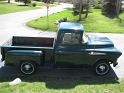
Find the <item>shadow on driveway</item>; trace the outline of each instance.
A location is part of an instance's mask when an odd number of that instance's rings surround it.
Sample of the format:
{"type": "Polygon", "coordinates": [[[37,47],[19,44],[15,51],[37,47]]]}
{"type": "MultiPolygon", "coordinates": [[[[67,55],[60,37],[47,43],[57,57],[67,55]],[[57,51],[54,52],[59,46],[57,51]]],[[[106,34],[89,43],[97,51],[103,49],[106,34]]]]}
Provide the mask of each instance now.
{"type": "Polygon", "coordinates": [[[0,69],[0,82],[8,82],[13,80],[18,77],[24,82],[45,82],[47,88],[54,89],[70,89],[75,87],[79,85],[94,85],[105,84],[109,84],[120,83],[118,82],[118,78],[117,76],[113,70],[112,68],[111,72],[108,75],[100,77],[101,76],[97,76],[92,72],[91,68],[77,69],[73,70],[75,69],[44,69],[40,68],[39,71],[38,71],[33,75],[27,75],[29,76],[22,75],[18,70],[17,72],[17,68],[6,66],[0,69]]]}

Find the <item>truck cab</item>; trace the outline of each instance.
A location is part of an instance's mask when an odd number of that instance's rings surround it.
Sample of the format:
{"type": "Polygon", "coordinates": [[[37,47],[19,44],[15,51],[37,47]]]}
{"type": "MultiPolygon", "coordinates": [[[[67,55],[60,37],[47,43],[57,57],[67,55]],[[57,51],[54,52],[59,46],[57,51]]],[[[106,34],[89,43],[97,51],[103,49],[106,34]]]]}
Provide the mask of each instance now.
{"type": "Polygon", "coordinates": [[[81,69],[84,65],[88,65],[93,67],[93,71],[98,75],[102,76],[108,74],[110,70],[110,64],[113,64],[114,68],[118,63],[117,60],[121,55],[122,53],[116,48],[115,47],[112,41],[106,37],[103,37],[88,35],[85,34],[83,26],[79,23],[65,22],[61,22],[58,27],[58,31],[55,38],[47,37],[33,37],[27,36],[29,37],[18,36],[14,36],[2,46],[1,47],[2,61],[5,61],[5,65],[10,64],[15,66],[19,66],[19,70],[24,74],[29,75],[29,74],[33,74],[39,66],[43,67],[47,66],[48,67],[53,66],[51,67],[62,68],[74,68],[81,67],[81,69]]]}
{"type": "Polygon", "coordinates": [[[86,56],[85,51],[84,52],[88,38],[85,34],[84,31],[84,29],[82,25],[78,23],[72,23],[64,22],[66,23],[61,23],[59,27],[58,34],[56,39],[55,52],[55,60],[56,64],[63,65],[65,67],[69,65],[69,66],[74,65],[81,65],[86,56]]]}

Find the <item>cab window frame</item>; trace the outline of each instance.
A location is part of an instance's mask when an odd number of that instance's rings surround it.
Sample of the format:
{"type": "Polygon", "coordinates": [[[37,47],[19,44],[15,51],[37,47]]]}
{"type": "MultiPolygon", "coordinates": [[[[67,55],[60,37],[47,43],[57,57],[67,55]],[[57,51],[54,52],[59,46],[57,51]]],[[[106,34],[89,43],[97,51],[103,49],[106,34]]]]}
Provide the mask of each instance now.
{"type": "MultiPolygon", "coordinates": [[[[63,33],[62,32],[60,37],[61,37],[61,42],[60,43],[61,45],[72,46],[72,45],[81,45],[82,44],[82,35],[81,32],[75,32],[74,30],[73,32],[63,32],[63,33]],[[71,40],[70,43],[65,43],[63,42],[65,34],[67,35],[67,34],[69,35],[70,34],[71,36],[69,37],[68,38],[72,37],[71,38],[75,37],[76,40],[76,34],[78,37],[77,37],[77,42],[73,43],[71,40]],[[73,35],[73,36],[72,36],[73,35]],[[77,43],[78,42],[78,43],[77,43]]],[[[66,41],[69,42],[69,41],[66,41]]],[[[67,38],[66,38],[67,39],[67,38]]]]}

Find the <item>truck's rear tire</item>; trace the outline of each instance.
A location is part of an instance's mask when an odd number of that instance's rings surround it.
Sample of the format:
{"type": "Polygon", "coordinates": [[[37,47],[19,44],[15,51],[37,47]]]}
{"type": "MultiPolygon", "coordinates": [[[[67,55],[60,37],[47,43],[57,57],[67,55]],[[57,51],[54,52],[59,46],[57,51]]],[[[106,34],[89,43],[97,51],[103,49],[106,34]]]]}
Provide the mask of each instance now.
{"type": "Polygon", "coordinates": [[[23,74],[27,75],[31,75],[32,74],[36,71],[36,64],[34,62],[28,61],[24,61],[20,63],[20,70],[23,74]]]}
{"type": "Polygon", "coordinates": [[[104,60],[102,60],[98,62],[94,65],[94,71],[97,75],[102,76],[103,76],[109,73],[110,71],[110,64],[104,60]]]}

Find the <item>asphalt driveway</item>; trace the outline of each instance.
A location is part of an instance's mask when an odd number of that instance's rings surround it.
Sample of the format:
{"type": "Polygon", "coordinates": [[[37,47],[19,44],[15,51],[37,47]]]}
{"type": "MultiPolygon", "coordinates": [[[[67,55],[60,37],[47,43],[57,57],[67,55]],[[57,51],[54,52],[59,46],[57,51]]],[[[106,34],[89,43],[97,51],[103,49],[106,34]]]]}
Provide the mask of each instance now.
{"type": "MultiPolygon", "coordinates": [[[[55,36],[55,32],[50,32],[32,29],[33,28],[28,28],[25,24],[27,21],[47,15],[46,14],[46,9],[37,9],[39,10],[34,10],[22,12],[12,13],[10,14],[0,15],[0,45],[1,45],[12,36],[19,36],[17,35],[22,36],[40,36],[38,35],[43,36],[48,36],[53,37],[55,36]]],[[[124,34],[118,34],[102,33],[87,33],[90,34],[102,36],[105,36],[111,39],[114,43],[117,48],[122,51],[122,53],[124,53],[124,34]]],[[[123,78],[124,78],[124,64],[123,62],[124,58],[124,54],[121,54],[123,55],[118,59],[119,65],[120,67],[116,69],[114,67],[113,69],[118,77],[123,78]]],[[[73,7],[69,4],[65,4],[61,5],[58,6],[54,7],[53,7],[49,9],[49,14],[55,13],[56,12],[65,10],[66,8],[73,7]]],[[[9,71],[4,69],[5,73],[9,71]]],[[[0,63],[1,66],[3,64],[1,63],[0,63]]],[[[2,72],[1,70],[0,73],[2,72]]]]}
{"type": "MultiPolygon", "coordinates": [[[[21,12],[12,13],[8,14],[0,15],[0,45],[12,36],[14,35],[18,36],[16,35],[30,36],[28,35],[36,36],[40,33],[44,32],[40,30],[38,32],[37,30],[26,27],[26,22],[29,22],[27,21],[32,20],[46,15],[47,13],[47,9],[45,7],[42,9],[33,10],[21,12]]],[[[68,8],[72,7],[72,5],[70,4],[62,4],[54,7],[50,7],[49,10],[49,14],[50,14],[62,11],[68,8]]],[[[48,36],[50,35],[51,37],[51,34],[48,34],[48,36]]]]}

